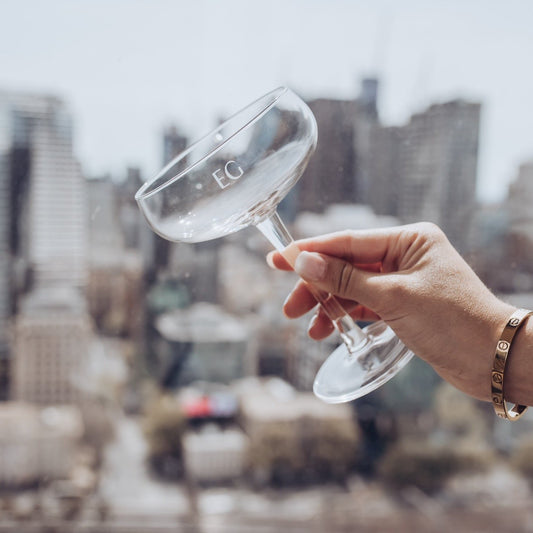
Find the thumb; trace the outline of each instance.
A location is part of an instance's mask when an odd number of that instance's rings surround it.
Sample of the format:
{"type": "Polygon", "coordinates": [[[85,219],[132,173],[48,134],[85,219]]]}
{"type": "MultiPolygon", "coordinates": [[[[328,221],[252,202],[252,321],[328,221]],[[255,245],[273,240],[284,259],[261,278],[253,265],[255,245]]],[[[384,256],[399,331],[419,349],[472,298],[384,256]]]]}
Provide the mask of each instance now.
{"type": "Polygon", "coordinates": [[[297,257],[294,266],[295,272],[312,285],[342,298],[358,302],[374,310],[379,304],[380,299],[379,295],[381,286],[380,279],[382,275],[374,272],[370,272],[354,267],[351,263],[335,257],[317,253],[303,251],[297,257]]]}

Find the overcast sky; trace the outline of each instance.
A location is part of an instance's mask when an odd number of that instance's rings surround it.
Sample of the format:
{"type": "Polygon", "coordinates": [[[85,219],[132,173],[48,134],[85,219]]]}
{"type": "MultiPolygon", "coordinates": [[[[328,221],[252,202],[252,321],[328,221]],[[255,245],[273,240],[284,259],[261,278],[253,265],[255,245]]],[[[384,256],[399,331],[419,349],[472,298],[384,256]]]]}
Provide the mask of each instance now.
{"type": "Polygon", "coordinates": [[[123,174],[127,165],[139,165],[146,177],[156,172],[161,162],[161,129],[172,121],[192,137],[206,132],[218,116],[235,110],[274,87],[285,84],[304,97],[350,98],[357,95],[360,78],[376,74],[381,79],[380,114],[386,124],[400,124],[430,103],[458,97],[482,101],[483,109],[479,181],[480,197],[486,201],[500,198],[520,163],[533,157],[533,2],[527,0],[279,0],[144,0],[0,0],[0,88],[55,93],[69,102],[75,121],[76,152],[87,174],[123,174]]]}

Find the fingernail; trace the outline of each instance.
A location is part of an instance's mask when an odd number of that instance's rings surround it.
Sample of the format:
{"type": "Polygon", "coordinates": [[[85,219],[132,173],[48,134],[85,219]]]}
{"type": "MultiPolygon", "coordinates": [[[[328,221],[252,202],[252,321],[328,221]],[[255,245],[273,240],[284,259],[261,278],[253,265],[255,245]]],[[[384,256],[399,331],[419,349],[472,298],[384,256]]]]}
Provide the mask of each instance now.
{"type": "Polygon", "coordinates": [[[269,267],[273,268],[274,269],[276,268],[274,264],[273,257],[275,253],[275,251],[271,251],[267,254],[266,259],[266,261],[269,267]]]}
{"type": "Polygon", "coordinates": [[[308,333],[312,330],[314,326],[315,326],[318,319],[318,315],[316,312],[311,319],[309,323],[308,329],[308,333]]]}
{"type": "Polygon", "coordinates": [[[311,281],[321,281],[325,277],[327,265],[324,259],[319,254],[304,251],[298,255],[295,264],[294,269],[296,273],[306,280],[311,281]]]}
{"type": "Polygon", "coordinates": [[[292,291],[291,294],[290,292],[284,301],[282,305],[283,310],[292,296],[292,291]]]}

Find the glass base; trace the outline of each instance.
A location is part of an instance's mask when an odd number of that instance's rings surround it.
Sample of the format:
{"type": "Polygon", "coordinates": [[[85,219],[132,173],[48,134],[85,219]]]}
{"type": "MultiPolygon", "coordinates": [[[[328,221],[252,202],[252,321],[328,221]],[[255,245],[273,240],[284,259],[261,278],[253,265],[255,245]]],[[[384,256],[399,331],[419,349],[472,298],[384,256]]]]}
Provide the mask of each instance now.
{"type": "Polygon", "coordinates": [[[368,336],[368,340],[361,344],[351,355],[344,344],[340,345],[328,358],[317,373],[314,383],[313,389],[315,396],[328,403],[341,403],[356,399],[367,394],[384,384],[397,374],[410,360],[413,355],[398,338],[392,330],[385,322],[381,321],[372,324],[364,329],[368,336]]]}

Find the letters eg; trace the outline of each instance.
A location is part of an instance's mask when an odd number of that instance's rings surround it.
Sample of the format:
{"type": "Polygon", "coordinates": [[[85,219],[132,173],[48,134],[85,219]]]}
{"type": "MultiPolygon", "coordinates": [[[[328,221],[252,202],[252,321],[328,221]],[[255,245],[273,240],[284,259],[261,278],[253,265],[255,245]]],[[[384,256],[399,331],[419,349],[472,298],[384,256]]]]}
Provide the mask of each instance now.
{"type": "Polygon", "coordinates": [[[231,181],[235,181],[239,179],[244,174],[243,170],[237,162],[232,159],[225,164],[224,169],[220,168],[213,172],[212,175],[221,189],[228,187],[231,183],[231,181]]]}

